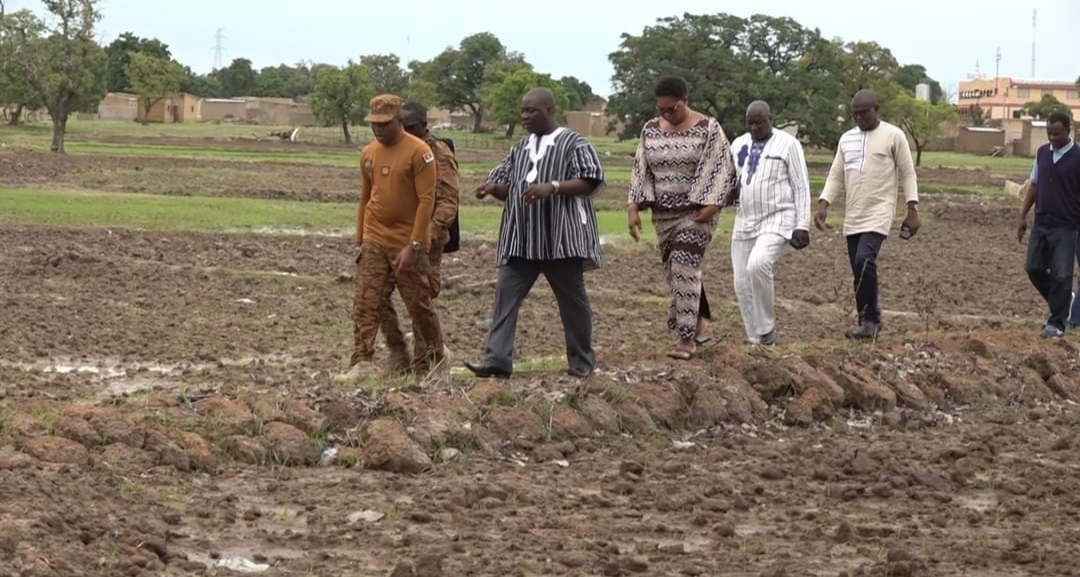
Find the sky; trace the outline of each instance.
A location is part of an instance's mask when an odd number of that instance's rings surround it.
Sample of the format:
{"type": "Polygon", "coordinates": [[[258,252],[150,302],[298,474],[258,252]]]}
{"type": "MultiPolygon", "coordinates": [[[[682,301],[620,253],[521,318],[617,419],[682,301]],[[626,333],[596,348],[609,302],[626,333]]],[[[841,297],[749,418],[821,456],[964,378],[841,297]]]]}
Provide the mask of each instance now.
{"type": "MultiPolygon", "coordinates": [[[[889,48],[902,64],[919,63],[952,94],[959,82],[975,72],[977,61],[984,75],[994,76],[996,49],[1001,49],[1000,74],[1017,78],[1071,81],[1080,76],[1080,36],[1068,24],[1080,22],[1080,3],[1075,0],[1006,1],[1002,0],[908,0],[876,4],[852,1],[760,0],[750,3],[703,0],[638,1],[548,0],[531,4],[493,0],[455,2],[416,0],[397,6],[389,3],[381,14],[370,9],[372,0],[187,0],[179,4],[139,0],[102,0],[101,42],[108,43],[125,31],[160,39],[170,46],[174,57],[197,72],[210,72],[215,62],[215,33],[222,28],[225,64],[237,57],[248,57],[257,68],[307,60],[337,64],[371,53],[396,53],[405,64],[412,59],[428,59],[472,32],[492,32],[511,50],[522,52],[537,70],[557,76],[572,75],[587,81],[600,96],[610,94],[612,69],[607,55],[618,48],[622,32],[637,34],[660,17],[725,12],[745,17],[755,13],[790,17],[830,38],[873,41],[889,48]],[[1032,9],[1037,10],[1037,62],[1032,75],[1032,9]]],[[[39,0],[5,0],[9,11],[25,8],[41,11],[39,0]]]]}

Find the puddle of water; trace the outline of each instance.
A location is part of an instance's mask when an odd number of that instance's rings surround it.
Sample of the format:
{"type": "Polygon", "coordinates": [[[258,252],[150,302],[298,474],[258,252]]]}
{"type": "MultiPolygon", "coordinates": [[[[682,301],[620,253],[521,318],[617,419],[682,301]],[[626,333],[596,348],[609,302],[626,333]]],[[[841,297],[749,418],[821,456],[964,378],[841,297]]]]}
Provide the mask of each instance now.
{"type": "Polygon", "coordinates": [[[354,235],[354,231],[339,229],[315,230],[299,228],[277,227],[259,227],[251,229],[227,229],[226,233],[241,234],[280,235],[295,236],[312,236],[335,237],[348,237],[354,235]]]}
{"type": "MultiPolygon", "coordinates": [[[[233,543],[227,547],[215,548],[214,553],[218,554],[219,559],[241,558],[251,560],[257,555],[264,557],[272,562],[279,559],[288,560],[302,559],[305,554],[302,550],[264,544],[248,543],[233,543]]],[[[212,558],[209,551],[194,551],[177,546],[177,552],[185,556],[190,561],[202,563],[209,567],[217,566],[217,559],[212,558]]],[[[202,538],[196,535],[192,537],[196,539],[202,538]]],[[[215,543],[211,538],[210,542],[215,543]]]]}
{"type": "Polygon", "coordinates": [[[175,389],[180,386],[175,377],[187,371],[211,371],[220,367],[241,368],[261,364],[281,366],[299,363],[300,359],[287,355],[267,355],[225,359],[220,359],[216,362],[188,362],[165,363],[156,361],[130,362],[107,358],[53,359],[31,362],[15,362],[0,360],[0,367],[51,375],[85,375],[92,381],[104,384],[101,395],[106,397],[133,394],[143,391],[159,389],[175,389]]]}

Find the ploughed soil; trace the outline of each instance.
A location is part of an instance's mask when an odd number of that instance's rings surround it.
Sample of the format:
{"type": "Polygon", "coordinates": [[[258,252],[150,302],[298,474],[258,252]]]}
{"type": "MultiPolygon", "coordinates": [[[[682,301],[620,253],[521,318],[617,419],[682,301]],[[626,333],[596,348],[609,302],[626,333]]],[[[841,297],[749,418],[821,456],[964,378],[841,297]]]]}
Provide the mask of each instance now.
{"type": "MultiPolygon", "coordinates": [[[[781,346],[769,350],[744,346],[723,230],[708,257],[705,281],[714,312],[713,341],[691,362],[670,361],[664,274],[654,247],[610,249],[603,269],[588,274],[601,370],[586,382],[563,376],[562,335],[551,290],[539,282],[521,312],[516,348],[520,371],[507,382],[473,380],[456,369],[450,381],[422,387],[375,375],[356,386],[337,384],[351,345],[352,252],[347,238],[7,228],[0,235],[0,576],[155,575],[463,575],[1036,576],[1072,574],[1080,544],[1079,341],[1038,339],[1045,309],[1023,275],[1023,250],[1012,229],[1016,201],[956,196],[924,202],[924,230],[912,240],[889,239],[879,260],[886,328],[876,344],[848,344],[841,334],[853,324],[852,290],[843,238],[836,231],[814,234],[811,248],[786,254],[777,271],[781,346]]],[[[480,355],[493,304],[494,247],[474,242],[448,258],[438,309],[456,365],[480,355]]],[[[71,157],[54,184],[105,158],[71,157]]]]}

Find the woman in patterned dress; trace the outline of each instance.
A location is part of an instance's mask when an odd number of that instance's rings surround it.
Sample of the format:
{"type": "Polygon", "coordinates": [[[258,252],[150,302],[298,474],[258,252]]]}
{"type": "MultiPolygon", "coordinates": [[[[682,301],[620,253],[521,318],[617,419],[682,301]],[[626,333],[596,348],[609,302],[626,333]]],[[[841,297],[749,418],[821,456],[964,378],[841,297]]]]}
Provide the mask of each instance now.
{"type": "Polygon", "coordinates": [[[677,334],[678,342],[667,356],[681,360],[690,360],[699,344],[706,342],[706,322],[710,317],[708,304],[702,285],[702,263],[705,252],[712,240],[721,207],[734,202],[738,183],[729,141],[717,121],[691,109],[688,104],[688,86],[682,78],[667,76],[659,80],[654,90],[659,116],[647,122],[641,132],[632,172],[628,203],[628,223],[631,236],[638,241],[641,229],[640,209],[651,210],[671,294],[668,328],[677,334]]]}

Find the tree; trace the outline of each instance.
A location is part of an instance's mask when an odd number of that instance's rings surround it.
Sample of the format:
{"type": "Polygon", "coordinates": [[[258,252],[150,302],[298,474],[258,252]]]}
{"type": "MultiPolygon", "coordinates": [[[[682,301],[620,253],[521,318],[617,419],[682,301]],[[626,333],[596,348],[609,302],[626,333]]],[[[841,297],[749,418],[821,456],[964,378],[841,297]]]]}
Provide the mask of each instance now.
{"type": "Polygon", "coordinates": [[[105,48],[108,60],[107,90],[111,92],[129,92],[133,90],[127,71],[131,53],[141,53],[159,58],[168,61],[172,56],[167,45],[156,39],[143,39],[130,32],[125,32],[116,39],[105,48]]]}
{"type": "Polygon", "coordinates": [[[844,69],[857,66],[842,47],[825,41],[817,30],[806,29],[793,19],[756,15],[746,19],[728,14],[706,15],[685,14],[681,17],[663,18],[638,36],[624,34],[619,49],[610,55],[615,72],[612,80],[616,88],[608,103],[608,109],[625,120],[627,129],[623,136],[635,134],[641,125],[656,114],[652,90],[657,78],[665,74],[679,75],[689,83],[691,106],[718,119],[732,138],[744,131],[746,105],[759,98],[770,102],[777,126],[798,125],[802,136],[813,144],[835,145],[838,99],[851,79],[844,69]]]}
{"type": "Polygon", "coordinates": [[[251,91],[251,95],[265,97],[295,98],[309,94],[313,88],[314,78],[310,66],[303,62],[299,62],[296,66],[280,65],[272,67],[264,67],[256,75],[255,88],[251,91]]]}
{"type": "Polygon", "coordinates": [[[205,98],[215,98],[223,96],[221,86],[216,75],[212,74],[194,74],[189,67],[185,67],[185,78],[181,87],[181,91],[205,98]]]}
{"type": "Polygon", "coordinates": [[[958,122],[959,118],[958,114],[953,106],[947,103],[933,104],[927,101],[921,100],[906,92],[902,92],[897,97],[895,104],[895,121],[911,138],[916,148],[915,166],[921,165],[921,156],[926,145],[932,140],[939,137],[943,133],[944,124],[958,122]]]}
{"type": "Polygon", "coordinates": [[[185,71],[178,63],[142,52],[131,52],[129,56],[129,62],[126,72],[132,88],[138,96],[141,107],[143,124],[147,123],[150,110],[154,105],[168,96],[175,94],[179,91],[185,79],[185,71]]]}
{"type": "Polygon", "coordinates": [[[99,0],[43,0],[51,21],[42,21],[27,13],[20,19],[5,18],[3,40],[6,57],[0,65],[10,74],[21,76],[39,97],[51,116],[53,125],[53,136],[51,150],[63,154],[67,120],[71,112],[91,109],[99,103],[105,93],[107,58],[105,52],[93,39],[95,26],[100,19],[99,0]]]}
{"type": "Polygon", "coordinates": [[[427,63],[414,62],[410,65],[422,78],[435,86],[438,97],[438,105],[449,110],[465,110],[473,116],[473,130],[478,133],[483,125],[484,111],[481,96],[481,89],[492,80],[488,76],[491,65],[506,60],[508,56],[506,49],[495,35],[485,32],[469,36],[461,41],[458,48],[448,48],[427,63]]]}
{"type": "MultiPolygon", "coordinates": [[[[21,120],[24,111],[40,109],[43,104],[37,92],[30,86],[25,77],[12,67],[0,65],[0,105],[11,108],[5,108],[6,119],[9,125],[17,125],[21,120]]],[[[11,43],[2,41],[5,34],[9,34],[23,26],[32,25],[28,20],[34,17],[27,11],[20,11],[7,16],[8,22],[4,22],[0,14],[0,63],[12,63],[14,56],[11,43]],[[25,20],[21,24],[17,20],[25,20]]],[[[0,0],[0,13],[4,3],[0,0]]]]}
{"type": "Polygon", "coordinates": [[[313,114],[327,126],[338,125],[342,127],[344,140],[347,144],[351,144],[352,140],[349,128],[351,124],[359,123],[365,115],[368,102],[375,94],[373,82],[368,75],[367,69],[351,61],[346,67],[341,69],[330,66],[320,68],[316,74],[314,89],[310,98],[310,104],[313,114]]]}
{"type": "Polygon", "coordinates": [[[373,84],[375,92],[379,94],[391,94],[402,96],[408,87],[409,81],[409,75],[400,65],[399,57],[392,54],[385,55],[379,54],[360,56],[359,65],[365,69],[373,84]]]}
{"type": "Polygon", "coordinates": [[[550,75],[537,73],[528,68],[521,68],[503,77],[498,83],[486,86],[482,97],[490,119],[501,125],[506,125],[506,138],[512,138],[515,130],[520,121],[522,100],[529,90],[544,87],[551,89],[555,96],[557,108],[561,111],[567,110],[569,100],[565,91],[560,82],[553,80],[550,75]]]}
{"type": "Polygon", "coordinates": [[[257,75],[252,66],[252,62],[245,58],[238,58],[233,60],[228,67],[214,72],[220,84],[223,97],[229,98],[252,95],[256,89],[257,75]]]}
{"type": "Polygon", "coordinates": [[[407,100],[418,102],[426,107],[433,107],[437,105],[439,101],[437,89],[434,84],[421,78],[412,78],[405,89],[402,96],[407,100]]]}
{"type": "Polygon", "coordinates": [[[985,112],[983,108],[978,104],[973,104],[970,111],[972,126],[977,127],[983,127],[986,125],[985,112]]]}
{"type": "Polygon", "coordinates": [[[559,79],[559,84],[565,93],[568,100],[566,110],[583,110],[596,96],[589,84],[573,76],[567,76],[559,79]]]}
{"type": "Polygon", "coordinates": [[[911,64],[900,67],[894,78],[898,84],[910,92],[914,93],[918,84],[925,83],[929,85],[930,89],[930,103],[937,104],[941,102],[944,96],[944,92],[939,82],[929,77],[924,66],[916,64],[911,64]]]}
{"type": "Polygon", "coordinates": [[[1051,115],[1059,112],[1071,116],[1071,112],[1068,107],[1051,94],[1043,94],[1041,98],[1038,102],[1027,102],[1021,110],[1021,113],[1032,117],[1036,119],[1046,119],[1051,115]]]}

